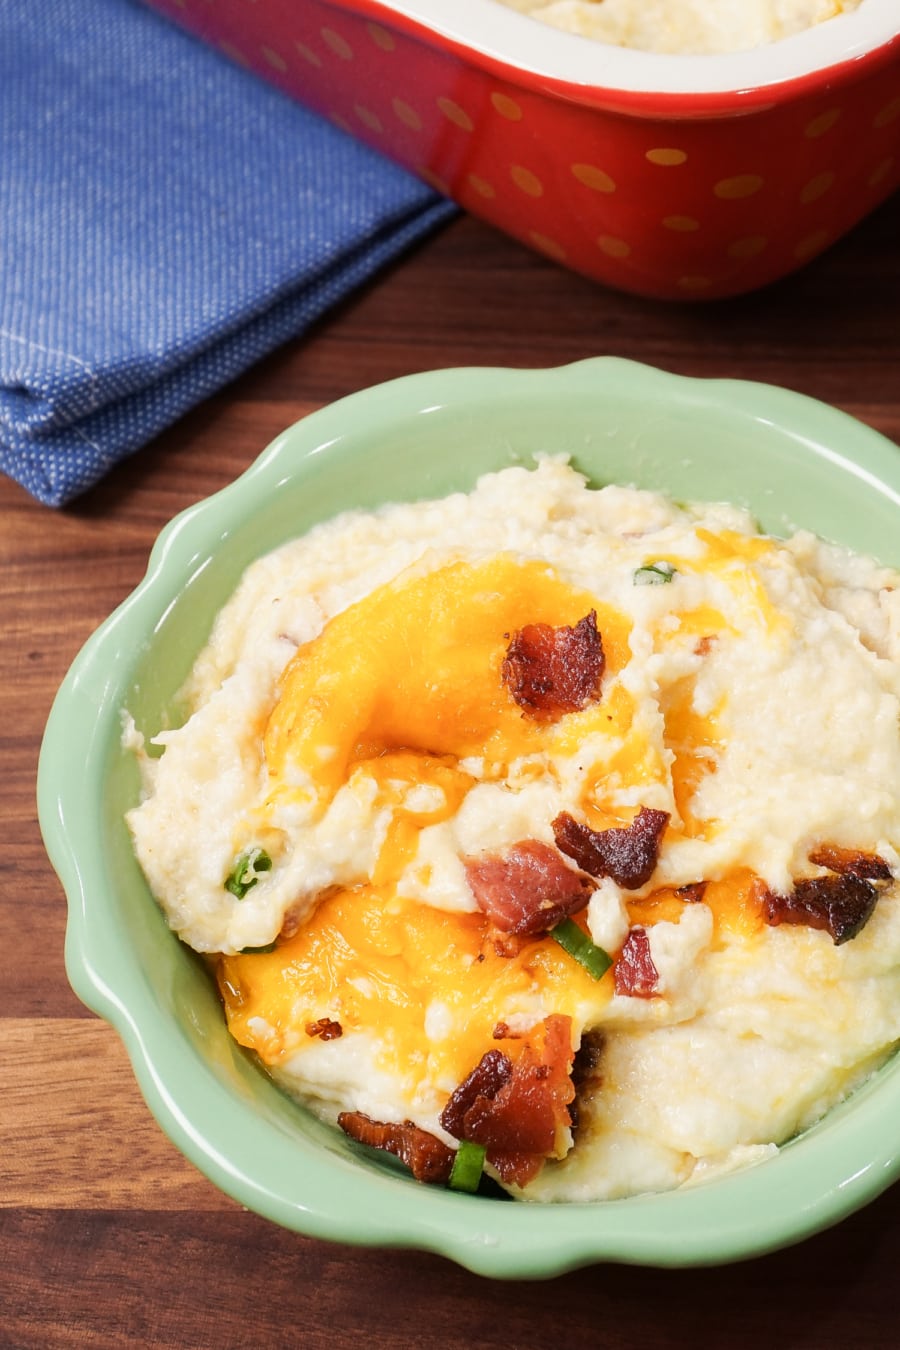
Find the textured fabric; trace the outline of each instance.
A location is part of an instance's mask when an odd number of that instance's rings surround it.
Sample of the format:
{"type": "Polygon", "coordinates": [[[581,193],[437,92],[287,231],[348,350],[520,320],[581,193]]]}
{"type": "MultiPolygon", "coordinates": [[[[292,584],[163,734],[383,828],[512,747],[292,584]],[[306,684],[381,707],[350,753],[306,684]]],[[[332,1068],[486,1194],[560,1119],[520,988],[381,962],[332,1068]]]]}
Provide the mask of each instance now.
{"type": "Polygon", "coordinates": [[[278,344],[303,332],[322,313],[455,209],[423,184],[145,8],[128,0],[3,0],[0,4],[0,467],[46,504],[59,505],[86,489],[118,461],[278,344]]]}

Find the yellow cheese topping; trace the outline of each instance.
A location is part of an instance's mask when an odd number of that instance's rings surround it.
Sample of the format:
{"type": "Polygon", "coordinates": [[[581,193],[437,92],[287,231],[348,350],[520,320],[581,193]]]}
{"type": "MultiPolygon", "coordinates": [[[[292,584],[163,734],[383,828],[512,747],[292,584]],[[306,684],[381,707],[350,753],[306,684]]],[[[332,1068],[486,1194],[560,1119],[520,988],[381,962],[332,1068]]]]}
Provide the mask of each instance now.
{"type": "MultiPolygon", "coordinates": [[[[581,808],[594,829],[628,822],[606,796],[611,787],[671,781],[684,834],[697,834],[710,825],[692,818],[690,801],[703,775],[714,771],[721,709],[701,718],[693,709],[693,677],[684,677],[669,690],[662,704],[664,730],[660,747],[641,726],[633,698],[615,678],[629,660],[629,617],[565,581],[548,565],[501,555],[479,563],[455,563],[385,585],[334,617],[316,639],[299,649],[283,673],[279,698],[265,728],[264,749],[272,786],[270,804],[311,793],[321,814],[341,786],[359,774],[375,781],[377,806],[390,806],[389,825],[369,882],[325,894],[304,926],[272,952],[222,957],[218,975],[231,1032],[273,1066],[316,1042],[309,1028],[325,1017],[339,1022],[343,1032],[376,1029],[384,1066],[406,1080],[453,1088],[476,1064],[508,1017],[544,1008],[570,1015],[579,1034],[589,1013],[592,1021],[612,994],[611,973],[598,984],[547,936],[513,943],[514,954],[498,954],[483,914],[451,913],[396,895],[397,880],[415,857],[421,828],[453,817],[475,780],[459,763],[476,757],[482,778],[503,779],[511,762],[528,756],[573,755],[588,736],[607,736],[611,753],[586,772],[581,808]],[[524,716],[500,677],[511,633],[529,624],[572,625],[595,609],[605,657],[602,697],[582,710],[553,719],[524,716]]],[[[744,873],[706,887],[719,938],[732,931],[751,937],[761,921],[754,877],[744,873]]],[[[706,564],[727,575],[766,623],[768,601],[745,567],[766,542],[700,533],[706,548],[706,564]]],[[[687,901],[672,890],[661,891],[629,905],[632,924],[676,920],[687,901]]],[[[729,625],[716,608],[705,606],[679,614],[677,631],[710,642],[729,625]]],[[[686,570],[703,566],[694,559],[677,561],[686,570]]]]}
{"type": "Polygon", "coordinates": [[[272,1065],[314,1043],[306,1028],[325,1015],[340,1022],[344,1033],[375,1028],[383,1044],[381,1062],[394,1073],[454,1088],[495,1043],[494,1030],[517,1009],[540,1008],[534,996],[544,994],[549,1009],[571,1015],[580,1028],[586,1010],[602,1007],[613,992],[610,975],[599,984],[547,937],[522,941],[519,953],[501,957],[487,934],[489,923],[482,914],[453,914],[394,896],[391,887],[364,886],[326,896],[304,928],[272,953],[222,958],[219,977],[232,1034],[272,1065]],[[430,1008],[447,1009],[438,1021],[450,1034],[430,1036],[425,1026],[430,1008]]]}
{"type": "MultiPolygon", "coordinates": [[[[395,895],[391,886],[364,886],[340,890],[324,898],[301,931],[269,953],[222,957],[218,978],[231,1032],[240,1043],[255,1050],[265,1062],[273,1066],[315,1043],[310,1029],[324,1016],[338,1021],[344,1033],[375,1028],[384,1046],[379,1057],[384,1068],[402,1077],[443,1086],[450,1092],[498,1039],[493,1032],[513,1014],[541,1006],[571,1016],[579,1035],[583,1025],[598,1020],[613,991],[612,970],[598,983],[549,937],[512,940],[513,955],[500,955],[489,934],[490,926],[484,915],[448,913],[395,895]],[[447,1035],[430,1036],[427,1027],[429,1009],[445,1008],[447,1035]]],[[[702,899],[712,908],[718,942],[732,932],[749,939],[763,928],[756,881],[749,871],[706,886],[702,899]]],[[[628,904],[631,923],[649,925],[664,920],[677,923],[688,901],[667,887],[628,904]]]]}
{"type": "MultiPolygon", "coordinates": [[[[739,937],[748,942],[764,930],[765,925],[762,913],[762,901],[765,887],[750,869],[742,868],[721,879],[707,882],[701,892],[703,903],[712,910],[714,926],[713,946],[723,946],[730,937],[739,937]]],[[[670,887],[658,889],[643,897],[628,899],[627,907],[631,924],[648,926],[661,921],[678,923],[686,904],[694,903],[670,887]]]]}
{"type": "MultiPolygon", "coordinates": [[[[563,580],[543,562],[520,562],[503,555],[478,564],[455,563],[418,577],[388,584],[334,617],[315,640],[299,649],[284,672],[279,700],[271,715],[265,735],[265,754],[272,781],[296,781],[298,769],[314,783],[324,805],[346,778],[351,764],[398,748],[454,757],[484,756],[487,777],[500,777],[511,760],[553,747],[556,728],[524,718],[502,683],[500,672],[510,633],[528,624],[575,625],[591,608],[596,611],[609,676],[618,672],[628,659],[628,618],[563,580]]],[[[582,738],[602,717],[596,704],[567,718],[566,734],[582,738]]]]}

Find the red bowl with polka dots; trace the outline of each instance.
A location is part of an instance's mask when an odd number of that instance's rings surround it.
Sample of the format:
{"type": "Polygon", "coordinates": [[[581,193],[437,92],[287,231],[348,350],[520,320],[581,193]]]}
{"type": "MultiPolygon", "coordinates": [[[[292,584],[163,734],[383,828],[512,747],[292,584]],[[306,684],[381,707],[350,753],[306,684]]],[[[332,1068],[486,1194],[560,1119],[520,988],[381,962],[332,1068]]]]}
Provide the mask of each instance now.
{"type": "Polygon", "coordinates": [[[551,29],[489,0],[197,0],[154,0],[156,7],[346,130],[409,168],[471,212],[577,272],[626,291],[659,298],[717,298],[748,292],[787,274],[829,247],[900,184],[900,0],[863,0],[859,9],[768,47],[717,56],[671,56],[624,50],[551,29]]]}

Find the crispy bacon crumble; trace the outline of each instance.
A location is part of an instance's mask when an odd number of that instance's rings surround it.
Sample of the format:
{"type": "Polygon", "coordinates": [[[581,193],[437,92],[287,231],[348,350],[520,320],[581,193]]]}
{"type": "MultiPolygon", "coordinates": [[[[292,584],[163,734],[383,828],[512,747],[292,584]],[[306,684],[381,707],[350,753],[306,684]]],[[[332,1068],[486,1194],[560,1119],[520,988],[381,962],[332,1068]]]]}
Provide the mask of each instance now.
{"type": "Polygon", "coordinates": [[[763,908],[764,916],[770,927],[784,923],[804,926],[827,931],[837,946],[857,937],[873,913],[880,892],[870,881],[850,873],[799,880],[787,896],[766,892],[763,908]]]}
{"type": "MultiPolygon", "coordinates": [[[[524,1186],[538,1174],[547,1158],[558,1154],[560,1131],[569,1131],[573,1118],[569,1108],[576,1094],[572,1078],[571,1018],[553,1013],[537,1026],[535,1038],[526,1040],[514,1061],[498,1048],[489,1050],[448,1099],[440,1118],[441,1127],[458,1140],[485,1146],[487,1159],[505,1183],[524,1186]]],[[[337,1125],[357,1142],[393,1154],[406,1165],[416,1180],[446,1185],[452,1170],[455,1152],[435,1136],[408,1120],[398,1123],[375,1121],[362,1112],[340,1112],[337,1125]]]]}
{"type": "Polygon", "coordinates": [[[635,926],[630,930],[620,953],[614,964],[614,979],[616,994],[640,998],[652,998],[658,993],[659,973],[652,958],[648,933],[643,926],[635,926]]]}
{"type": "Polygon", "coordinates": [[[780,895],[767,890],[763,898],[763,912],[767,923],[773,927],[786,923],[827,931],[838,946],[857,937],[872,916],[880,894],[877,882],[890,882],[893,877],[892,868],[879,855],[823,843],[809,853],[809,861],[828,870],[832,874],[798,880],[789,895],[780,895]]]}
{"type": "Polygon", "coordinates": [[[317,1037],[324,1041],[328,1041],[342,1037],[343,1029],[340,1022],[326,1017],[322,1017],[313,1022],[308,1023],[305,1028],[306,1034],[313,1038],[317,1037]]]}
{"type": "Polygon", "coordinates": [[[524,1186],[538,1174],[547,1158],[557,1154],[560,1130],[569,1131],[572,1121],[568,1107],[576,1095],[572,1079],[571,1018],[553,1013],[542,1022],[543,1036],[526,1040],[514,1061],[500,1049],[490,1049],[451,1095],[440,1118],[441,1126],[456,1138],[485,1146],[487,1160],[505,1183],[524,1186]]]}
{"type": "Polygon", "coordinates": [[[578,822],[567,812],[562,812],[553,821],[554,836],[559,849],[573,859],[583,871],[594,877],[609,877],[624,889],[638,889],[648,881],[656,866],[661,838],[669,819],[669,813],[643,806],[628,827],[595,831],[583,823],[578,822]]]}
{"type": "Polygon", "coordinates": [[[501,932],[521,937],[547,932],[564,918],[585,908],[594,889],[593,882],[575,871],[554,847],[538,840],[528,839],[516,843],[503,853],[464,860],[467,879],[478,906],[501,932]]]}
{"type": "Polygon", "coordinates": [[[556,627],[544,623],[530,624],[512,634],[501,670],[501,678],[516,703],[526,715],[537,716],[547,714],[554,716],[580,710],[598,698],[605,659],[595,611],[591,611],[573,627],[564,626],[556,627]]]}
{"type": "Polygon", "coordinates": [[[361,1112],[340,1112],[337,1124],[348,1135],[363,1144],[392,1154],[407,1166],[417,1181],[440,1184],[448,1182],[455,1152],[436,1137],[408,1120],[398,1124],[375,1121],[361,1112]]]}
{"type": "Polygon", "coordinates": [[[813,850],[809,855],[809,861],[817,866],[821,866],[832,872],[844,875],[851,875],[873,881],[890,881],[893,875],[891,868],[886,861],[876,854],[869,854],[862,851],[825,844],[813,850]]]}

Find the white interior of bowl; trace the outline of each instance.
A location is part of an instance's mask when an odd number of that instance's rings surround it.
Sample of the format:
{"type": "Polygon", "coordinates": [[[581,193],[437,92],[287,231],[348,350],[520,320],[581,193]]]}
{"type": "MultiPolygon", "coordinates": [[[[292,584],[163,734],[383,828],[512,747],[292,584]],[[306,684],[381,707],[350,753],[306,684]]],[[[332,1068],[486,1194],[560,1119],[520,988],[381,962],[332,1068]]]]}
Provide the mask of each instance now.
{"type": "Polygon", "coordinates": [[[623,49],[559,31],[508,8],[494,0],[380,0],[385,6],[405,15],[449,39],[499,61],[545,78],[623,91],[671,94],[709,94],[776,86],[848,60],[858,60],[900,34],[900,0],[864,0],[859,9],[820,24],[791,38],[743,52],[700,56],[658,54],[623,49]]]}

